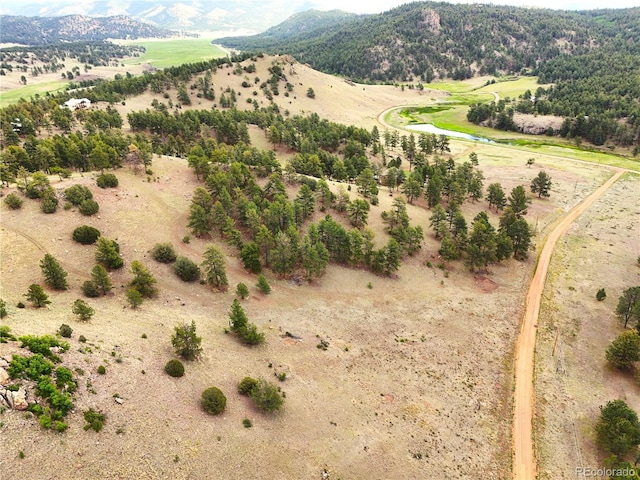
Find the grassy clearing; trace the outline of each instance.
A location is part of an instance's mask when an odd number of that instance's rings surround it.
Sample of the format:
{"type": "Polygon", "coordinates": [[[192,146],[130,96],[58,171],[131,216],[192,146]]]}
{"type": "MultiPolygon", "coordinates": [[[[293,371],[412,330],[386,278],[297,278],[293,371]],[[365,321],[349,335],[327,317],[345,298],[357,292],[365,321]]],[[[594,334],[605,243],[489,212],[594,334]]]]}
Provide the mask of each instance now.
{"type": "Polygon", "coordinates": [[[157,68],[163,68],[181,65],[187,63],[192,63],[226,56],[228,53],[219,47],[212,44],[208,38],[190,38],[186,39],[152,40],[141,40],[119,41],[118,43],[125,45],[142,45],[146,50],[145,54],[139,57],[127,59],[122,63],[129,65],[148,63],[157,68]]]}
{"type": "Polygon", "coordinates": [[[4,107],[10,104],[18,102],[21,98],[27,100],[37,95],[44,95],[47,93],[56,93],[64,90],[70,83],[66,81],[51,81],[53,82],[48,82],[31,85],[27,85],[20,88],[5,92],[0,93],[0,107],[4,107]]]}

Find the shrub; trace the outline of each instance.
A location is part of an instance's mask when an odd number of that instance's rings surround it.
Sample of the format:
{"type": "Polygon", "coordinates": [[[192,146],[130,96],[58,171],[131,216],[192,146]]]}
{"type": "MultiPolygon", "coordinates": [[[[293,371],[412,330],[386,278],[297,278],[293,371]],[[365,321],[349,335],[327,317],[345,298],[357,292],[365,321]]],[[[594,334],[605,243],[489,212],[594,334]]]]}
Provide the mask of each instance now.
{"type": "Polygon", "coordinates": [[[73,240],[81,244],[86,245],[94,244],[100,235],[100,231],[94,227],[85,225],[75,228],[72,234],[73,240]]]}
{"type": "Polygon", "coordinates": [[[237,332],[243,342],[249,345],[257,345],[263,343],[265,338],[263,333],[258,332],[256,325],[251,322],[237,332]]]}
{"type": "Polygon", "coordinates": [[[89,409],[83,413],[84,420],[88,423],[84,426],[84,430],[92,429],[96,432],[99,432],[103,427],[105,420],[105,415],[100,412],[93,409],[89,409]]]}
{"type": "Polygon", "coordinates": [[[106,374],[106,369],[103,365],[99,365],[97,369],[97,373],[102,375],[106,374]]]}
{"type": "Polygon", "coordinates": [[[53,347],[59,347],[62,352],[66,352],[70,346],[66,341],[62,341],[51,335],[33,336],[35,335],[25,335],[18,338],[21,343],[21,348],[27,348],[34,354],[38,353],[51,359],[56,362],[60,362],[60,358],[50,349],[53,347]]]}
{"type": "Polygon", "coordinates": [[[48,188],[43,191],[40,196],[41,200],[40,208],[43,213],[49,214],[54,213],[57,209],[59,202],[58,198],[56,196],[55,192],[52,188],[48,188]]]}
{"type": "Polygon", "coordinates": [[[242,423],[245,428],[250,428],[252,427],[252,423],[250,419],[246,418],[244,419],[243,419],[242,423]]]}
{"type": "Polygon", "coordinates": [[[249,290],[246,284],[245,284],[241,282],[237,284],[236,293],[236,294],[239,298],[243,300],[249,297],[249,290]]]}
{"type": "Polygon", "coordinates": [[[640,337],[637,331],[633,331],[629,330],[622,333],[610,344],[606,351],[606,358],[609,363],[616,368],[624,370],[625,369],[631,369],[636,362],[640,360],[640,337]]]}
{"type": "Polygon", "coordinates": [[[158,262],[167,264],[175,262],[177,257],[174,247],[171,243],[158,243],[152,248],[151,253],[152,258],[158,262]]]}
{"type": "Polygon", "coordinates": [[[187,360],[193,360],[200,356],[202,351],[201,342],[201,337],[196,336],[196,329],[195,322],[192,321],[191,325],[184,323],[175,327],[175,331],[172,337],[172,344],[177,354],[187,360]]]}
{"type": "Polygon", "coordinates": [[[66,338],[70,338],[72,334],[73,330],[70,326],[66,324],[62,324],[59,328],[58,331],[62,337],[66,338]]]}
{"type": "Polygon", "coordinates": [[[82,284],[81,288],[83,293],[86,297],[93,298],[100,297],[101,293],[98,287],[95,282],[91,281],[86,281],[82,284]]]}
{"type": "Polygon", "coordinates": [[[91,216],[95,214],[99,211],[99,206],[97,202],[91,199],[88,199],[81,202],[79,206],[79,210],[81,214],[87,216],[91,216]]]}
{"type": "Polygon", "coordinates": [[[126,293],[127,300],[132,308],[136,309],[138,307],[143,303],[143,295],[137,290],[133,288],[129,288],[126,293]]]}
{"type": "Polygon", "coordinates": [[[165,365],[164,370],[167,374],[173,377],[182,377],[184,374],[184,365],[180,361],[176,359],[172,359],[165,365]]]}
{"type": "Polygon", "coordinates": [[[125,263],[120,255],[120,248],[118,243],[114,240],[110,240],[101,236],[96,241],[96,254],[95,256],[96,262],[102,265],[109,270],[113,270],[121,268],[125,263]]]}
{"type": "Polygon", "coordinates": [[[81,299],[76,299],[72,307],[72,313],[78,316],[79,320],[83,321],[87,321],[91,319],[95,312],[94,309],[81,299]]]}
{"type": "Polygon", "coordinates": [[[226,398],[220,389],[216,387],[210,387],[203,392],[201,398],[201,403],[202,407],[206,412],[210,414],[215,415],[219,414],[223,412],[226,406],[226,398]]]}
{"type": "Polygon", "coordinates": [[[257,285],[256,285],[259,290],[264,294],[269,294],[271,290],[271,288],[264,275],[260,274],[258,277],[257,285]]]}
{"type": "Polygon", "coordinates": [[[98,176],[96,180],[97,186],[101,188],[113,188],[117,187],[119,183],[117,177],[113,174],[109,173],[105,173],[98,176]]]}
{"type": "Polygon", "coordinates": [[[77,184],[68,188],[64,191],[65,199],[72,204],[76,206],[80,205],[84,200],[93,199],[92,192],[86,187],[82,185],[77,184]]]}
{"type": "Polygon", "coordinates": [[[604,288],[602,288],[598,290],[596,294],[596,299],[599,301],[603,301],[606,297],[606,292],[604,288]]]}
{"type": "Polygon", "coordinates": [[[51,303],[47,295],[44,291],[40,285],[35,284],[31,284],[25,297],[31,302],[33,303],[36,308],[40,308],[45,306],[51,303]]]}
{"type": "Polygon", "coordinates": [[[16,340],[16,337],[12,334],[10,332],[10,327],[6,325],[0,325],[0,343],[8,343],[9,340],[16,340]]]}
{"type": "Polygon", "coordinates": [[[256,407],[265,412],[274,412],[280,410],[284,402],[284,399],[277,386],[261,378],[255,388],[251,391],[249,395],[256,407]]]}
{"type": "Polygon", "coordinates": [[[200,270],[197,264],[191,260],[185,257],[178,257],[173,266],[174,273],[182,280],[186,282],[190,282],[198,280],[200,276],[200,270]]]}
{"type": "Polygon", "coordinates": [[[238,385],[238,392],[243,395],[249,396],[254,389],[258,386],[258,380],[250,377],[244,377],[238,385]]]}
{"type": "Polygon", "coordinates": [[[7,316],[8,314],[6,307],[6,303],[4,300],[0,299],[0,318],[3,318],[7,316]]]}
{"type": "Polygon", "coordinates": [[[23,204],[23,200],[16,193],[12,192],[7,195],[3,200],[5,204],[8,208],[12,210],[16,210],[21,208],[23,204]]]}

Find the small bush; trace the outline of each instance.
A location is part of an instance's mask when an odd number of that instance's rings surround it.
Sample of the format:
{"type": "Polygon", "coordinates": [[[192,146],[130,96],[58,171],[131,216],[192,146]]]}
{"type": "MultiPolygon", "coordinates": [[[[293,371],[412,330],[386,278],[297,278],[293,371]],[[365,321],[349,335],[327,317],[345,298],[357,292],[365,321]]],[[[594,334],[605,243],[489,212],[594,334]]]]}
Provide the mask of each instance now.
{"type": "Polygon", "coordinates": [[[176,359],[172,359],[165,365],[164,370],[167,374],[173,377],[182,377],[184,374],[184,365],[180,361],[176,359]]]}
{"type": "Polygon", "coordinates": [[[250,428],[252,427],[252,423],[250,419],[246,418],[244,419],[243,419],[242,423],[245,428],[250,428]]]}
{"type": "Polygon", "coordinates": [[[93,199],[92,192],[86,187],[82,185],[77,184],[68,188],[64,191],[65,199],[72,204],[76,206],[80,205],[83,201],[89,199],[93,199]]]}
{"type": "Polygon", "coordinates": [[[257,408],[266,412],[274,412],[280,410],[284,402],[284,399],[277,386],[263,379],[260,379],[257,386],[251,391],[250,396],[257,408]]]}
{"type": "Polygon", "coordinates": [[[241,282],[237,284],[236,293],[236,294],[239,298],[243,300],[249,297],[249,290],[246,284],[245,284],[241,282]]]}
{"type": "Polygon", "coordinates": [[[79,206],[79,210],[81,214],[87,216],[91,216],[95,214],[99,211],[99,206],[97,202],[91,199],[88,199],[81,202],[79,206]]]}
{"type": "Polygon", "coordinates": [[[97,369],[97,373],[102,375],[106,374],[106,369],[103,365],[99,365],[97,369]]]}
{"type": "Polygon", "coordinates": [[[135,309],[142,305],[143,301],[143,297],[141,293],[137,290],[133,288],[129,288],[126,293],[127,300],[132,308],[135,309]]]}
{"type": "Polygon", "coordinates": [[[603,301],[606,297],[606,292],[604,288],[602,288],[598,290],[596,294],[596,299],[599,301],[603,301]]]}
{"type": "Polygon", "coordinates": [[[43,213],[50,214],[55,213],[57,209],[59,202],[54,190],[52,188],[48,188],[42,192],[40,196],[41,200],[40,208],[43,213]]]}
{"type": "Polygon", "coordinates": [[[243,395],[250,395],[253,390],[258,386],[258,380],[250,377],[244,377],[238,385],[238,392],[243,395]]]}
{"type": "Polygon", "coordinates": [[[70,338],[72,334],[73,330],[70,326],[66,324],[62,324],[59,328],[58,331],[62,337],[66,338],[70,338]]]}
{"type": "Polygon", "coordinates": [[[117,178],[114,174],[106,173],[101,175],[97,177],[96,183],[98,187],[103,188],[113,188],[117,187],[119,183],[117,178]]]}
{"type": "Polygon", "coordinates": [[[100,412],[93,409],[90,409],[82,413],[84,418],[87,423],[84,427],[84,431],[85,430],[93,429],[95,432],[99,432],[103,427],[105,420],[105,415],[100,412]]]}
{"type": "Polygon", "coordinates": [[[5,197],[3,201],[8,208],[12,210],[16,210],[21,208],[23,204],[23,200],[16,193],[12,192],[5,197]]]}
{"type": "Polygon", "coordinates": [[[17,308],[20,309],[24,309],[26,307],[24,303],[21,301],[19,301],[16,305],[17,308]]]}
{"type": "Polygon", "coordinates": [[[174,247],[171,243],[167,242],[168,243],[159,243],[154,246],[151,251],[151,255],[153,259],[161,263],[169,264],[175,262],[177,257],[174,247]]]}
{"type": "Polygon", "coordinates": [[[87,321],[91,319],[95,312],[94,309],[81,299],[76,299],[73,304],[72,309],[72,313],[78,316],[79,320],[83,321],[87,321]]]}
{"type": "Polygon", "coordinates": [[[259,290],[264,294],[269,294],[271,290],[271,288],[264,275],[260,274],[258,277],[257,285],[256,285],[259,290]]]}
{"type": "Polygon", "coordinates": [[[198,280],[200,276],[200,270],[197,264],[191,260],[185,257],[178,257],[173,266],[174,273],[182,280],[186,282],[190,282],[198,280]]]}
{"type": "Polygon", "coordinates": [[[4,300],[0,299],[0,318],[3,318],[7,316],[8,314],[6,307],[6,303],[4,300]]]}
{"type": "Polygon", "coordinates": [[[101,294],[99,288],[95,282],[91,281],[86,281],[82,284],[81,288],[83,293],[86,297],[93,298],[99,297],[101,294]]]}
{"type": "Polygon", "coordinates": [[[216,387],[210,387],[203,392],[201,398],[201,403],[202,407],[206,412],[210,414],[215,415],[219,414],[223,412],[226,406],[226,398],[220,389],[216,387]]]}
{"type": "Polygon", "coordinates": [[[101,234],[99,230],[91,226],[83,225],[73,230],[72,236],[73,240],[81,244],[86,245],[94,244],[101,234]]]}

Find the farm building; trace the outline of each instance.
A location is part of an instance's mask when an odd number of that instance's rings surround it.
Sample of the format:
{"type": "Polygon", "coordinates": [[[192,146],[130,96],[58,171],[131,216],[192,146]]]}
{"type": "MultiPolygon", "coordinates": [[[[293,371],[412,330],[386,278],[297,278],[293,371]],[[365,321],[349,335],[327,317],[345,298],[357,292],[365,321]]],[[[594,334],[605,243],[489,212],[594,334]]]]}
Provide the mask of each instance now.
{"type": "Polygon", "coordinates": [[[75,110],[80,108],[82,109],[90,107],[91,103],[90,99],[85,98],[77,99],[73,98],[65,102],[62,106],[62,108],[67,108],[71,110],[75,110]]]}

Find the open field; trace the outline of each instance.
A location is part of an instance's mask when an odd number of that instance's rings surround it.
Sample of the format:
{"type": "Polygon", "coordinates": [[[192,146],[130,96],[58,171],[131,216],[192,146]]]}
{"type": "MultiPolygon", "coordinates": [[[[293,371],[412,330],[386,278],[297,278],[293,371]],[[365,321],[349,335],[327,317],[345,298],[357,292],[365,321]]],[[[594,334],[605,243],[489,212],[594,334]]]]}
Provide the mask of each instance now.
{"type": "Polygon", "coordinates": [[[538,443],[539,468],[542,479],[576,479],[576,467],[603,468],[604,460],[596,448],[594,427],[599,415],[599,407],[614,399],[624,399],[636,412],[640,407],[637,382],[630,375],[618,372],[608,367],[605,360],[605,351],[609,344],[624,329],[613,313],[623,289],[639,284],[640,273],[636,260],[640,252],[640,176],[626,175],[574,224],[566,237],[559,242],[551,264],[544,293],[538,331],[535,378],[536,404],[535,437],[538,443]],[[595,293],[604,286],[608,297],[602,302],[595,300],[595,293]]]}
{"type": "MultiPolygon", "coordinates": [[[[43,431],[34,419],[13,411],[0,415],[0,433],[11,441],[0,459],[2,474],[37,479],[52,476],[43,466],[56,459],[56,475],[67,479],[132,478],[318,478],[325,468],[332,478],[455,479],[509,479],[511,464],[512,354],[535,257],[523,262],[512,261],[493,267],[488,275],[472,276],[460,262],[439,268],[438,244],[427,225],[430,214],[422,199],[408,209],[412,222],[426,229],[421,252],[404,261],[397,278],[385,279],[357,269],[330,266],[326,275],[309,286],[269,277],[274,292],[264,297],[253,287],[256,277],[245,272],[233,250],[214,238],[226,252],[230,291],[216,294],[201,285],[182,284],[166,266],[152,261],[147,251],[157,242],[172,241],[180,254],[199,262],[208,241],[196,239],[182,244],[191,194],[198,184],[182,158],[154,157],[152,182],[125,169],[115,172],[121,181],[117,190],[98,190],[90,173],[61,182],[52,176],[52,184],[58,191],[78,182],[90,187],[101,207],[98,217],[84,218],[75,209],[50,215],[41,213],[36,202],[27,200],[22,210],[10,211],[0,205],[0,295],[9,305],[9,315],[4,321],[16,335],[53,333],[63,322],[73,326],[72,347],[64,363],[81,370],[76,406],[66,434],[43,431]],[[81,247],[70,239],[72,229],[84,223],[98,227],[106,237],[119,241],[127,267],[112,274],[116,292],[109,297],[88,300],[97,311],[90,323],[79,323],[70,310],[94,263],[92,247],[81,247]],[[49,293],[53,304],[42,310],[15,308],[30,284],[43,280],[37,264],[46,251],[52,253],[69,273],[70,291],[49,293]],[[173,355],[169,338],[176,323],[194,320],[203,339],[204,357],[186,365],[186,376],[175,380],[162,373],[162,367],[173,355]],[[287,395],[284,410],[275,416],[260,414],[235,389],[244,375],[274,379],[275,372],[288,374],[281,386],[287,395]],[[250,320],[266,333],[266,345],[253,349],[241,345],[224,331],[235,286],[240,280],[250,286],[252,296],[242,304],[250,320]],[[135,310],[129,309],[123,292],[131,276],[127,265],[136,258],[148,266],[159,280],[160,296],[135,310]],[[227,396],[227,410],[220,417],[209,417],[197,404],[202,390],[216,384],[227,396]],[[82,412],[91,406],[107,413],[105,429],[99,434],[82,430],[82,412]],[[327,352],[315,347],[321,339],[330,342],[327,352]],[[107,375],[96,375],[97,365],[106,365],[107,375]],[[243,428],[242,419],[252,419],[253,428],[243,428]],[[112,399],[115,393],[125,400],[121,406],[112,399]],[[86,346],[77,341],[80,334],[88,338],[86,346]]],[[[500,181],[507,193],[516,185],[528,185],[540,169],[545,169],[554,181],[550,199],[533,199],[527,218],[539,235],[611,175],[605,167],[569,160],[574,151],[558,147],[526,148],[452,140],[452,157],[463,162],[475,150],[487,184],[500,181]],[[534,167],[524,166],[534,156],[534,167]]],[[[388,86],[352,85],[281,56],[293,93],[274,97],[280,109],[292,115],[317,112],[321,118],[371,129],[382,110],[399,105],[436,105],[446,94],[435,90],[418,91],[388,86]],[[304,95],[308,87],[315,89],[315,100],[304,95]]],[[[620,224],[614,231],[610,222],[582,254],[593,266],[579,272],[598,272],[593,252],[607,241],[612,256],[637,257],[638,249],[621,254],[637,232],[637,180],[621,182],[593,212],[604,210],[620,224]],[[611,235],[615,231],[626,239],[618,244],[611,235]]],[[[224,67],[213,76],[217,96],[228,87],[239,91],[238,108],[252,108],[247,97],[268,104],[257,87],[242,88],[243,77],[224,67]]],[[[378,207],[372,207],[368,220],[380,243],[386,241],[379,212],[390,209],[393,198],[383,186],[378,207]]],[[[147,93],[115,106],[125,118],[129,111],[149,108],[154,97],[147,93]]],[[[547,472],[564,461],[561,451],[545,460],[558,439],[568,444],[563,432],[541,450],[547,472]]],[[[555,389],[543,403],[556,411],[542,413],[545,419],[561,413],[555,389]]],[[[617,300],[612,261],[607,286],[609,308],[617,300]]],[[[271,148],[261,130],[249,127],[253,145],[271,148]]],[[[488,207],[485,201],[463,206],[467,220],[488,207]]],[[[272,59],[256,62],[256,76],[266,80],[272,59]]],[[[199,99],[191,92],[193,108],[210,109],[217,103],[199,99]]],[[[20,351],[16,343],[0,344],[0,357],[20,351]]],[[[584,161],[595,155],[605,163],[619,157],[578,152],[584,161]]],[[[283,163],[291,152],[278,149],[278,157],[283,163]]],[[[592,299],[598,286],[581,298],[592,299]]],[[[490,212],[491,222],[497,226],[497,214],[490,212]]]]}
{"type": "Polygon", "coordinates": [[[193,63],[226,56],[227,52],[223,49],[215,45],[211,44],[211,38],[182,38],[169,40],[161,39],[115,40],[113,42],[122,45],[138,45],[143,46],[147,51],[139,57],[127,59],[123,63],[127,65],[149,64],[156,68],[164,68],[189,63],[193,63]]]}

